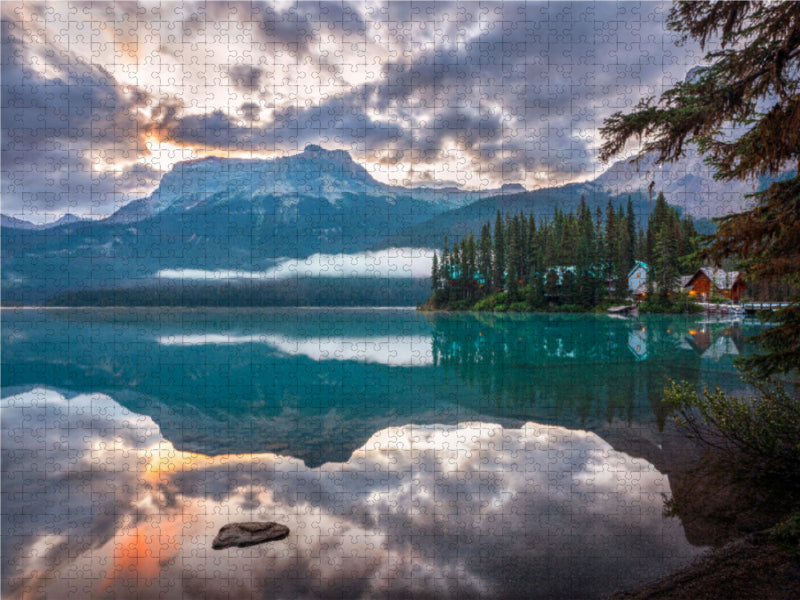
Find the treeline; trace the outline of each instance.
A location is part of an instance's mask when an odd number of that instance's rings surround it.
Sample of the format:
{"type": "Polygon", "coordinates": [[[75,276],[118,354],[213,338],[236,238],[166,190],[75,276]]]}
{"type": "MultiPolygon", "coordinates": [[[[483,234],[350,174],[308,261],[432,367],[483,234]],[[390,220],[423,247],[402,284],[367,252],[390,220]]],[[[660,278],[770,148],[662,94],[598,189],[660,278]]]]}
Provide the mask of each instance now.
{"type": "Polygon", "coordinates": [[[625,298],[628,294],[627,276],[637,260],[649,264],[648,286],[653,301],[669,303],[681,273],[691,273],[697,267],[692,258],[696,250],[697,233],[690,217],[681,218],[677,210],[667,204],[663,194],[659,194],[645,229],[637,226],[630,197],[626,207],[615,207],[609,199],[604,213],[599,207],[593,215],[582,197],[577,214],[566,214],[556,209],[552,219],[537,223],[533,214],[496,215],[495,219],[484,224],[477,240],[473,233],[450,246],[446,237],[441,255],[434,254],[431,285],[433,293],[426,304],[428,308],[459,310],[589,310],[605,302],[625,298]]]}
{"type": "Polygon", "coordinates": [[[225,283],[179,282],[145,285],[134,287],[67,291],[52,296],[44,302],[49,306],[143,306],[204,307],[264,307],[307,306],[413,306],[422,303],[429,293],[427,279],[353,278],[301,278],[284,280],[225,283]]]}

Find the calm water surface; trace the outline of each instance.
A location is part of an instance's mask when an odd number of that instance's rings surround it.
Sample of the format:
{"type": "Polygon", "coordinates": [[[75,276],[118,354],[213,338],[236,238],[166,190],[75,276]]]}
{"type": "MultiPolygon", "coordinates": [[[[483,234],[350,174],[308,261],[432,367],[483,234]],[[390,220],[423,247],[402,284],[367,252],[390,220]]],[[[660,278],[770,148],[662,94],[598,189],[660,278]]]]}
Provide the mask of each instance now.
{"type": "Polygon", "coordinates": [[[2,537],[3,597],[258,597],[458,597],[595,598],[678,569],[704,548],[677,518],[663,517],[663,501],[672,495],[681,441],[660,398],[667,377],[739,388],[731,360],[748,350],[745,339],[757,326],[692,317],[644,317],[638,320],[589,315],[513,315],[421,314],[407,310],[2,310],[2,537]],[[292,529],[287,540],[243,549],[211,550],[211,540],[226,522],[279,521],[292,529]]]}

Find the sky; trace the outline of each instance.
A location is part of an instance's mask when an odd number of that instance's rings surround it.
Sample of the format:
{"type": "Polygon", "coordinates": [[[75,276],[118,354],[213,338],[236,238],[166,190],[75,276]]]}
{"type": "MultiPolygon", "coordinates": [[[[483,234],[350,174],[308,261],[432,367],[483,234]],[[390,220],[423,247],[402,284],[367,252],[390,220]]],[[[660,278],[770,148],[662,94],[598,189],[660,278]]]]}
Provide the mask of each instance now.
{"type": "Polygon", "coordinates": [[[405,186],[449,182],[472,190],[519,182],[530,189],[595,178],[605,167],[597,158],[603,119],[680,81],[701,60],[697,47],[676,45],[676,36],[664,27],[670,4],[626,2],[578,3],[397,2],[159,3],[69,3],[3,2],[2,9],[2,153],[2,213],[37,222],[53,221],[67,212],[94,218],[105,216],[134,199],[148,196],[175,162],[208,156],[266,158],[296,154],[309,144],[347,151],[379,181],[405,186]]]}

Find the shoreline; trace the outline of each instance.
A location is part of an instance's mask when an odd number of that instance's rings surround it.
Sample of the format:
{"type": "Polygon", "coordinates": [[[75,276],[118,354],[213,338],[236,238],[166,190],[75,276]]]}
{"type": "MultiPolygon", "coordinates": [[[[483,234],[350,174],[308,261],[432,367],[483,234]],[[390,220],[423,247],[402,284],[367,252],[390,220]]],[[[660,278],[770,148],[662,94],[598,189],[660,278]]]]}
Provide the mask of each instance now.
{"type": "Polygon", "coordinates": [[[615,592],[607,600],[714,600],[729,599],[796,600],[800,591],[800,556],[794,555],[777,543],[769,531],[761,531],[734,540],[702,555],[689,565],[669,575],[630,589],[615,592]]]}
{"type": "Polygon", "coordinates": [[[35,305],[13,306],[0,306],[0,311],[7,310],[120,310],[164,309],[193,310],[204,309],[202,310],[214,309],[222,310],[241,309],[255,310],[278,309],[327,310],[400,310],[415,311],[419,309],[415,306],[409,305],[387,306],[372,306],[368,305],[358,306],[342,306],[332,305],[326,306],[316,305],[286,306],[282,305],[264,306],[231,306],[205,305],[187,306],[165,305],[125,305],[103,306],[84,305],[78,306],[55,306],[49,305],[39,306],[35,305]]]}

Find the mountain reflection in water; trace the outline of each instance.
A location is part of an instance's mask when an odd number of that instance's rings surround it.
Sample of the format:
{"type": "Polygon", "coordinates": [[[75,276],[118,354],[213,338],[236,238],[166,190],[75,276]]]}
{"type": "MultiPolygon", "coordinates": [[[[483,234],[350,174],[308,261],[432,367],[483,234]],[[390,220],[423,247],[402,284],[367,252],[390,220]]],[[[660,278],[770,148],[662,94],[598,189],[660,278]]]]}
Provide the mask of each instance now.
{"type": "Polygon", "coordinates": [[[68,398],[52,390],[37,389],[3,398],[3,597],[160,598],[227,597],[458,597],[593,598],[677,568],[698,552],[685,539],[679,520],[662,517],[663,495],[669,495],[668,479],[647,462],[617,451],[593,433],[530,423],[512,429],[489,423],[394,427],[377,431],[346,460],[309,468],[299,460],[270,453],[210,457],[176,450],[150,417],[132,413],[104,394],[86,394],[68,398]],[[213,536],[227,522],[252,520],[281,522],[292,530],[287,540],[243,549],[211,550],[213,536]]]}
{"type": "Polygon", "coordinates": [[[740,386],[731,360],[750,351],[745,340],[756,324],[710,322],[701,318],[645,316],[638,320],[592,315],[421,314],[407,310],[2,310],[2,597],[146,598],[241,597],[535,597],[594,598],[666,573],[688,562],[705,542],[702,527],[662,516],[664,498],[689,494],[681,456],[686,440],[673,432],[661,399],[667,377],[733,388],[740,386]],[[274,520],[292,529],[287,540],[241,549],[211,550],[211,540],[225,523],[274,520]]]}
{"type": "Polygon", "coordinates": [[[514,315],[420,314],[407,310],[146,310],[3,310],[2,379],[4,395],[37,386],[110,395],[129,410],[152,417],[175,448],[210,455],[272,451],[302,459],[310,467],[329,460],[343,463],[379,429],[408,424],[455,424],[469,420],[486,420],[517,425],[527,421],[594,430],[614,423],[663,425],[669,413],[661,400],[667,377],[730,387],[738,384],[730,350],[747,351],[743,339],[750,325],[708,323],[699,318],[653,316],[631,321],[592,315],[514,315]]]}

